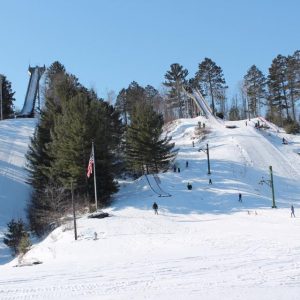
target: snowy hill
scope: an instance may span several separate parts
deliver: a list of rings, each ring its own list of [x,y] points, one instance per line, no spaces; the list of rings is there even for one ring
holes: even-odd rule
[[[298,236],[300,220],[297,214],[300,202],[300,167],[300,157],[297,153],[300,147],[300,137],[270,130],[254,129],[255,119],[246,125],[244,121],[230,122],[237,127],[231,130],[219,122],[211,122],[202,117],[193,119],[178,120],[169,126],[168,131],[179,150],[175,165],[181,169],[181,173],[170,171],[159,175],[162,190],[173,195],[169,197],[160,197],[150,189],[145,177],[132,182],[120,182],[120,189],[112,206],[105,210],[112,216],[104,219],[89,219],[84,216],[78,219],[79,241],[74,241],[72,222],[56,229],[40,243],[33,246],[24,258],[25,262],[39,261],[43,264],[15,268],[17,259],[0,267],[0,299],[178,299],[298,299],[300,290],[300,242]],[[269,165],[273,167],[277,209],[272,209],[271,190],[269,186],[259,184],[262,178],[269,180]],[[198,142],[194,130],[199,120],[205,123],[210,132],[205,139]],[[204,148],[209,144],[211,164],[211,176],[207,175],[206,153],[197,149]],[[159,215],[154,215],[151,206],[155,200],[159,206]],[[290,203],[295,205],[296,218],[290,218]],[[281,144],[282,136],[289,140],[289,145]],[[189,181],[194,189],[188,190],[186,186]],[[149,175],[149,180],[155,187],[155,180]],[[242,202],[238,201],[238,193],[242,193]],[[94,241],[94,231],[99,236]],[[207,184],[210,177],[213,185]],[[188,159],[189,166],[184,165]],[[191,146],[194,139],[195,147]]]
[[[7,222],[14,218],[16,219],[25,217],[24,209],[30,193],[30,186],[26,184],[27,175],[25,168],[25,155],[27,151],[30,138],[32,136],[36,122],[36,119],[12,119],[8,120],[0,121],[0,264],[7,260],[10,256],[8,249],[2,244],[3,231],[6,230],[6,226]]]

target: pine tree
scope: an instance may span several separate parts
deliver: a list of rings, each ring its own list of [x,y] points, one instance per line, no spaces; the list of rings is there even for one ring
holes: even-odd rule
[[[179,118],[182,118],[184,115],[185,103],[186,99],[185,94],[183,89],[187,84],[187,80],[186,78],[188,74],[188,70],[186,69],[181,65],[177,63],[173,63],[175,64],[171,64],[170,69],[165,75],[165,77],[166,81],[162,84],[167,87],[169,88],[168,100],[168,105],[170,109],[176,109],[174,110],[179,112],[178,113]]]
[[[2,113],[3,119],[5,119],[13,117],[14,113],[14,106],[13,102],[15,101],[14,94],[16,93],[12,91],[11,82],[7,80],[6,76],[0,74],[0,82],[1,80],[0,89],[2,86],[2,90],[0,94],[2,94]]]
[[[155,113],[151,105],[147,104],[143,105],[139,104],[135,106],[132,122],[126,133],[126,154],[128,166],[138,175],[142,174],[146,171],[147,173],[154,172],[156,173],[161,170],[165,171],[168,167],[170,162],[174,157],[175,155],[172,151],[174,144],[170,142],[170,138],[166,137],[162,138],[162,132],[163,120],[162,116]]]
[[[116,107],[117,109],[122,115],[125,125],[129,124],[132,116],[134,106],[138,103],[145,102],[146,98],[145,89],[136,82],[134,81],[132,82],[131,82],[127,89],[122,89],[117,97],[116,103]]]
[[[20,219],[16,222],[13,218],[7,225],[8,229],[8,232],[3,235],[5,236],[3,240],[4,244],[8,246],[11,249],[13,257],[19,253],[19,248],[20,242],[22,238],[29,234],[25,231],[25,226],[24,222]]]
[[[161,113],[163,109],[162,110],[163,99],[158,90],[153,87],[154,86],[148,85],[144,88],[145,97],[145,101],[152,106],[154,110],[158,113]]]
[[[244,77],[244,82],[245,90],[247,95],[248,103],[248,107],[250,111],[251,114],[255,117],[259,115],[262,102],[266,97],[266,92],[265,87],[266,83],[266,79],[262,72],[254,65],[252,65]]]
[[[295,122],[296,118],[296,104],[298,100],[299,102],[300,96],[300,52],[299,50],[294,52],[293,56],[288,56],[286,61],[287,65],[287,69],[286,73],[287,79],[287,96],[289,100],[290,105],[292,109],[292,117]]]
[[[29,234],[26,232],[25,232],[20,241],[18,245],[18,253],[22,254],[23,256],[27,251],[28,253],[28,251],[32,245],[31,240],[30,242]]]
[[[128,110],[127,106],[128,106],[127,102],[126,93],[126,89],[123,88],[119,93],[117,97],[115,106],[117,110],[121,114],[122,118],[123,121],[126,126],[128,123]]]
[[[274,122],[276,122],[276,117],[277,115],[282,126],[283,124],[284,118],[288,119],[290,118],[289,109],[290,106],[288,102],[287,91],[287,58],[279,54],[272,62],[270,69],[269,67],[268,83],[269,97],[268,95],[269,109],[269,113]],[[285,110],[285,116],[283,115]]]
[[[213,62],[210,58],[206,58],[199,64],[199,68],[196,74],[196,78],[202,91],[204,91],[205,95],[209,95],[211,99],[211,103],[213,114],[215,114],[216,110],[216,101],[222,103],[225,99],[224,94],[225,96],[225,89],[227,88],[222,69]],[[222,104],[223,108],[226,106]]]
[[[31,230],[40,235],[44,234],[45,229],[52,221],[60,218],[62,210],[61,207],[57,207],[57,203],[60,203],[63,194],[61,189],[51,178],[50,173],[51,161],[53,160],[50,149],[52,141],[51,132],[54,127],[54,121],[56,117],[62,113],[62,103],[67,100],[69,94],[73,94],[79,84],[73,78],[66,73],[63,65],[58,62],[54,62],[46,72],[45,104],[41,112],[40,119],[31,142],[26,156],[27,162],[27,168],[30,174],[28,182],[33,186],[32,196],[27,208],[27,214],[30,224]]]

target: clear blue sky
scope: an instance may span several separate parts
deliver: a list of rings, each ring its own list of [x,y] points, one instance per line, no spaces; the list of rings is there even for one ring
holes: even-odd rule
[[[29,78],[27,72],[28,65],[49,65],[57,59],[86,86],[95,88],[100,96],[105,96],[108,89],[117,92],[134,80],[143,85],[150,84],[159,89],[164,76],[171,63],[179,63],[189,70],[190,75],[193,76],[200,62],[207,56],[222,67],[229,89],[229,98],[235,93],[236,86],[251,65],[255,64],[266,74],[273,58],[279,54],[288,55],[300,48],[300,0],[206,0],[81,0],[53,0],[49,1],[33,0],[0,0],[0,29],[1,35],[0,72],[7,76],[16,92],[16,106],[22,107]]]

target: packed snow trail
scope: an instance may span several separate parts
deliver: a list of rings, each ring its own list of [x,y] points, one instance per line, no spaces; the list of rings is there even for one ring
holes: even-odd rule
[[[251,126],[245,126],[232,130],[232,135],[235,139],[243,148],[251,159],[252,166],[258,169],[263,169],[267,170],[269,166],[272,166],[276,175],[284,177],[290,177],[295,179],[299,179],[300,174],[286,159],[282,152],[280,151],[261,133],[262,129],[257,129]]]

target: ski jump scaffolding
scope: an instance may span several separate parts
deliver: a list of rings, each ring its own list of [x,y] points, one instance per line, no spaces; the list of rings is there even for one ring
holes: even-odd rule
[[[40,109],[40,101],[39,82],[41,77],[45,71],[45,66],[41,67],[35,66],[37,67],[30,67],[29,65],[28,72],[30,76],[30,77],[27,90],[23,107],[21,111],[17,116],[18,117],[33,117],[34,115],[34,110],[36,102],[36,99],[38,99],[38,103],[37,108]]]
[[[216,124],[224,126],[224,122],[220,119],[215,116],[212,111],[206,100],[204,98],[201,93],[197,88],[193,89],[192,93],[187,92],[183,87],[184,94],[185,93],[191,99],[192,99],[198,108],[200,110],[205,114],[206,118],[211,120],[211,121],[216,123]]]

